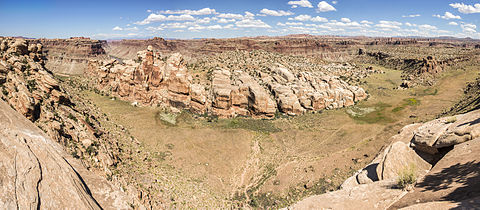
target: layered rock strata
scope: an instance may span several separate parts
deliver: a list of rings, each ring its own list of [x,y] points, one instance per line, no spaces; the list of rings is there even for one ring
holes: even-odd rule
[[[168,57],[163,57],[150,46],[147,50],[138,52],[138,58],[134,60],[126,60],[121,63],[116,60],[105,62],[92,60],[89,65],[87,76],[94,78],[94,84],[101,90],[129,101],[137,101],[142,104],[160,106],[176,110],[187,109],[199,114],[210,114],[222,117],[249,116],[260,118],[272,118],[278,112],[290,115],[296,115],[311,111],[339,108],[352,105],[357,101],[364,100],[367,96],[362,88],[350,85],[334,76],[329,76],[321,72],[293,72],[279,64],[272,65],[269,69],[260,71],[220,68],[214,69],[207,73],[207,78],[204,80],[193,78],[191,70],[187,69],[186,63],[181,55],[176,53]]]

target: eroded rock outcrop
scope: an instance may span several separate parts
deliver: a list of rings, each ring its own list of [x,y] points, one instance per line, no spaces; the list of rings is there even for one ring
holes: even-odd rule
[[[465,114],[442,118],[421,124],[414,124],[406,126],[396,135],[391,138],[392,143],[368,165],[364,169],[360,170],[343,183],[340,190],[321,195],[310,197],[290,207],[294,209],[331,208],[351,209],[366,208],[396,209],[415,205],[411,208],[426,206],[439,208],[458,207],[476,207],[480,206],[474,197],[480,195],[478,184],[480,170],[477,156],[479,148],[480,116],[480,109]],[[401,174],[408,173],[415,179],[419,181],[408,188],[411,192],[403,191],[398,186],[398,181]],[[450,151],[445,147],[454,147]],[[426,202],[423,206],[417,204]]]
[[[23,116],[16,112],[2,100],[0,101],[0,207],[7,209],[124,209],[129,209],[127,197],[119,188],[110,184],[104,179],[88,171],[76,160],[69,157],[60,146]]]
[[[297,115],[310,111],[339,108],[353,105],[357,101],[363,100],[368,96],[362,88],[350,85],[334,76],[330,76],[320,72],[311,72],[307,71],[293,72],[280,64],[276,64],[267,69],[257,71],[221,68],[217,68],[210,71],[205,79],[193,78],[191,70],[187,69],[186,62],[180,54],[176,53],[168,57],[162,57],[159,52],[154,52],[150,46],[146,51],[140,51],[136,60],[126,60],[122,64],[115,60],[105,62],[92,60],[89,64],[87,75],[93,78],[96,86],[101,90],[126,100],[139,102],[148,105],[155,105],[175,110],[188,109],[199,114],[210,114],[222,117],[249,116],[260,118],[271,118],[278,112],[290,115]]]

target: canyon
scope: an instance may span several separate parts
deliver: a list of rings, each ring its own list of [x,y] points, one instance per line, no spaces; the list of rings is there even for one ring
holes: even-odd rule
[[[227,39],[169,40],[163,39],[102,41],[81,37],[66,39],[30,39],[0,37],[0,132],[2,136],[0,156],[4,157],[0,169],[6,173],[0,179],[0,204],[9,208],[79,208],[83,209],[234,208],[342,209],[365,208],[381,208],[385,209],[478,207],[478,162],[475,155],[478,150],[479,131],[479,41],[470,39],[386,38],[318,36],[299,34],[280,37],[246,37]],[[406,170],[416,180],[403,189],[398,187],[398,181]]]

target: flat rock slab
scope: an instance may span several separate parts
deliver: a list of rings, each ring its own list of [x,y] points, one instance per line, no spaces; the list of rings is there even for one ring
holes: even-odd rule
[[[312,196],[305,199],[286,209],[356,209],[354,210],[363,209],[385,209],[402,197],[406,192],[392,187],[396,183],[391,181],[381,181],[368,184],[359,185],[350,189],[339,190],[315,196]]]
[[[476,139],[457,145],[439,161],[425,177],[419,181],[415,187],[413,192],[408,194],[392,206],[392,208],[400,208],[420,203],[439,201],[449,201],[458,202],[475,197],[480,196],[480,138],[476,138]]]

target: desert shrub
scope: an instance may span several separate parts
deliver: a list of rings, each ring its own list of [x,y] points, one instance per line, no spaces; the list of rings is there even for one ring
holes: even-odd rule
[[[455,116],[453,116],[446,119],[446,124],[448,124],[456,122],[457,120]]]
[[[402,189],[408,189],[412,187],[416,182],[416,166],[413,164],[411,164],[407,167],[406,167],[401,171],[397,180],[397,186]]]

